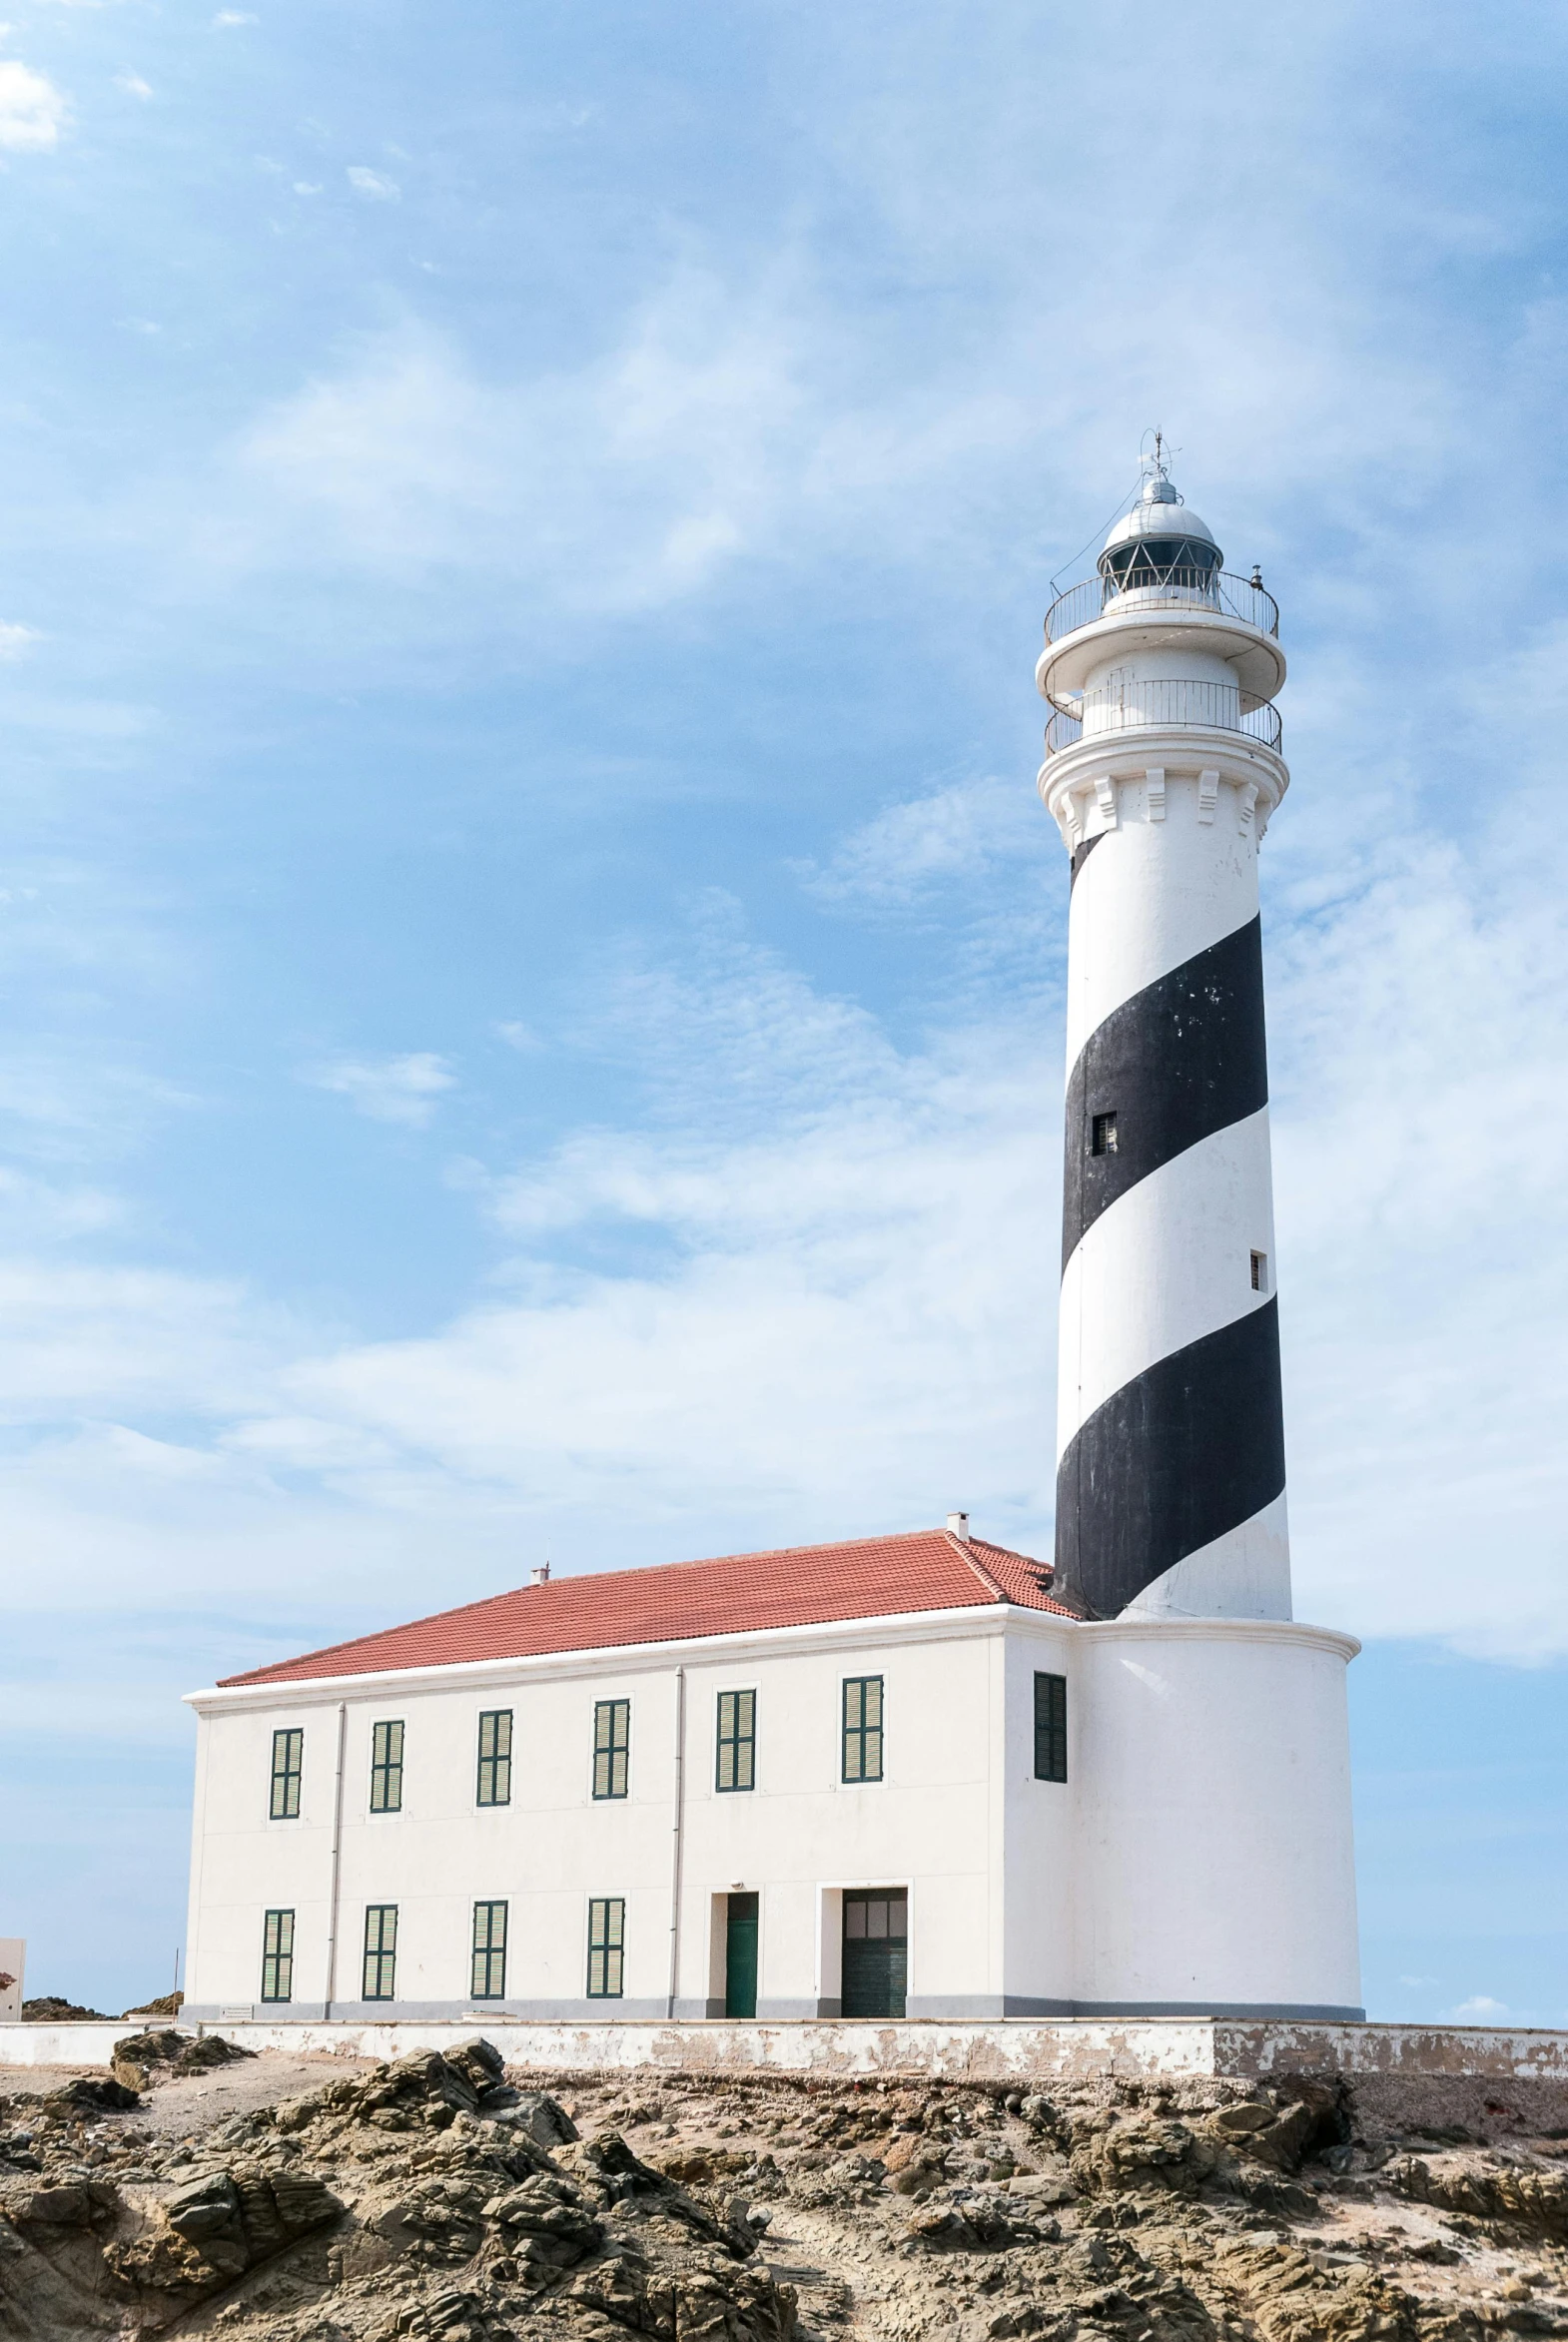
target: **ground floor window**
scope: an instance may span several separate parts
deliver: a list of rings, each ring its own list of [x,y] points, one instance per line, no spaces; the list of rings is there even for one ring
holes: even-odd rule
[[[507,1924],[507,1903],[502,1902],[477,1902],[473,1908],[471,1996],[476,1999],[499,1999],[504,1997]]]
[[[623,1993],[624,1899],[606,1899],[590,1900],[587,1980],[587,1997],[620,1997]]]
[[[394,1996],[394,1977],[397,1920],[397,1908],[393,1906],[373,1906],[367,1908],[365,1936],[363,1997],[368,2000],[392,2000]]]
[[[845,2017],[904,2018],[906,2009],[908,1937],[908,1901],[906,1889],[846,1890],[843,1900],[842,2011]]]
[[[265,1913],[264,1922],[264,1950],[261,1998],[264,2002],[286,2002],[292,2000],[292,1970],[295,1924],[294,1910],[272,1910]]]

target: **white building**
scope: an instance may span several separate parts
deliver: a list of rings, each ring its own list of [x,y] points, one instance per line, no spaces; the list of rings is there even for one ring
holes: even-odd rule
[[[1158,464],[1089,581],[1053,606],[1038,682],[1057,708],[1039,784],[1073,857],[1057,1562],[1046,1565],[971,1537],[966,1516],[909,1535],[547,1582],[231,1680],[192,1698],[200,1723],[188,1964],[188,2016],[928,2017],[1163,2013],[1360,2015],[1344,1679],[1351,1638],[1291,1622],[1257,903],[1256,850],[1288,782],[1272,698],[1285,674],[1273,604],[1257,582],[1234,579]]]

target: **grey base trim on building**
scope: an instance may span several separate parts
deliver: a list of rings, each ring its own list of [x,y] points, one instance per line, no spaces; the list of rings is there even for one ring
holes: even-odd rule
[[[184,2004],[179,2024],[441,2021],[570,2023],[669,2022],[665,1999],[581,2000],[554,2001],[339,2001],[331,2003]],[[1009,2019],[1094,2019],[1190,2018],[1211,2020],[1365,2022],[1364,2007],[1330,2004],[1148,2001],[1086,2001],[1014,1995],[910,1996],[904,2022],[992,2022]],[[843,2019],[840,1999],[758,1999],[756,2019],[725,2019],[722,1999],[677,2000],[673,2022],[799,2022],[823,2019],[871,2024],[901,2021],[887,2018]]]
[[[478,2002],[471,2000],[383,2001],[337,2000],[330,2004],[298,2002],[256,2003],[243,2008],[238,2004],[183,2004],[180,2022],[299,2022],[348,2021],[366,2023],[429,2020],[467,2020],[480,2027],[485,2021],[585,2022],[646,2021],[666,2019],[666,2000],[625,1998],[592,2000],[533,2000],[509,1999]],[[677,2015],[689,2019],[705,2015],[707,2003],[677,2003]]]
[[[1074,2018],[1177,2018],[1279,2021],[1365,2022],[1365,2007],[1333,2004],[1260,2003],[1223,2003],[1215,2001],[1130,2001],[1102,2002],[1074,2001],[1067,2010]]]

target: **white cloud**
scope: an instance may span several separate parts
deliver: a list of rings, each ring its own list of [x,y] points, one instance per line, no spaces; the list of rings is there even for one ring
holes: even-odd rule
[[[61,92],[44,76],[15,59],[0,60],[0,149],[16,152],[43,152],[55,149],[68,116],[67,101]]]
[[[1401,1985],[1413,1988],[1434,1986],[1441,1980],[1435,1976],[1412,1974],[1401,1974],[1397,1979]]]
[[[312,1086],[348,1097],[358,1111],[375,1120],[417,1127],[428,1126],[440,1096],[454,1087],[456,1078],[445,1059],[433,1053],[412,1053],[372,1060],[341,1060],[312,1070],[304,1077]]]
[[[1513,2013],[1506,2004],[1487,1994],[1475,1994],[1447,2012],[1447,2020],[1462,2024],[1491,2025],[1506,2023],[1513,2018]]]
[[[128,69],[116,75],[115,82],[117,87],[128,93],[144,100],[151,99],[154,94],[152,87],[142,76],[133,70]]]
[[[313,196],[321,194],[324,190],[320,183],[311,183],[297,180],[293,185],[293,192],[301,196]]]
[[[810,892],[823,902],[902,906],[949,891],[962,903],[967,882],[976,881],[1001,860],[1014,860],[1041,840],[1040,809],[1014,779],[960,782],[915,800],[891,805],[845,839],[827,866],[800,865],[800,873]]]
[[[396,202],[401,198],[398,184],[386,175],[364,166],[354,166],[347,169],[346,176],[357,193],[374,201]]]
[[[212,22],[216,27],[231,28],[253,25],[260,21],[254,13],[230,9],[223,9],[215,13]]]
[[[0,620],[0,662],[11,663],[25,656],[42,637],[38,630],[20,622]]]

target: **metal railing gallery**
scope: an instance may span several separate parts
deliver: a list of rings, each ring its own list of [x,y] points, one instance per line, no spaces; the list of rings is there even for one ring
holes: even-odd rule
[[[1183,567],[1158,570],[1146,564],[1130,571],[1126,579],[1096,575],[1064,591],[1052,604],[1045,621],[1045,638],[1049,645],[1109,614],[1130,614],[1142,608],[1175,607],[1214,610],[1235,618],[1271,636],[1277,636],[1279,612],[1273,597],[1260,585],[1226,572]]]
[[[1188,725],[1236,732],[1278,751],[1283,731],[1277,708],[1266,702],[1243,711],[1239,687],[1207,680],[1161,677],[1144,681],[1118,680],[1081,697],[1071,712],[1058,712],[1046,727],[1045,744],[1047,758],[1079,742],[1087,734],[1096,737],[1133,729],[1176,725]]]

